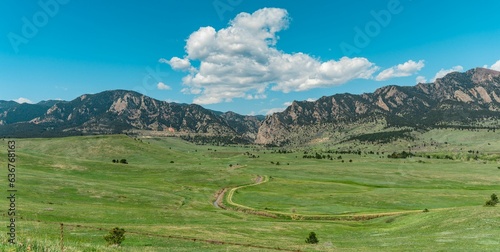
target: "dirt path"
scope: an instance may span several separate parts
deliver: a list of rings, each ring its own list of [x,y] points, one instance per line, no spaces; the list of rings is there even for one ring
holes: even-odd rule
[[[214,207],[222,209],[227,209],[227,207],[223,204],[223,200],[226,192],[227,192],[227,188],[224,188],[220,190],[214,195],[215,199],[213,202]],[[255,183],[249,186],[260,184],[263,183],[265,177],[263,176],[258,175],[256,179],[255,178]],[[235,187],[238,188],[243,188],[241,187]],[[230,198],[230,202],[232,202]],[[232,194],[231,195],[232,197]]]
[[[216,208],[225,209],[227,208],[223,205],[223,199],[225,194],[227,190],[228,189],[224,188],[220,190],[215,194],[215,202],[214,200],[213,204]]]
[[[263,177],[259,175],[258,175],[255,181],[255,184],[259,184],[262,183],[263,179]]]
[[[227,197],[227,201],[230,206],[236,207],[237,211],[246,210],[242,212],[275,218],[278,216],[287,216],[293,219],[296,218],[303,220],[346,220],[359,221],[372,219],[382,217],[406,214],[419,213],[423,210],[409,210],[388,212],[360,214],[342,215],[313,215],[295,214],[273,211],[267,211],[257,210],[250,207],[233,202],[232,198],[237,190],[248,187],[255,186],[268,182],[269,178],[265,176],[258,175],[255,179],[255,183],[236,187],[230,189],[224,188],[218,191],[215,195],[216,200],[212,203],[215,207],[227,210],[233,208],[228,208],[222,203],[226,193],[228,193]],[[434,210],[445,210],[450,208],[440,208],[438,209],[431,209]]]

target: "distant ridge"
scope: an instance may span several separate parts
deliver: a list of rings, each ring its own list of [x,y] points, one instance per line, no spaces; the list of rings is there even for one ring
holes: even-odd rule
[[[500,116],[500,72],[482,68],[477,68],[462,73],[454,72],[438,79],[433,83],[421,83],[415,86],[386,86],[378,89],[373,93],[368,93],[359,95],[345,94],[338,94],[331,96],[325,96],[313,102],[301,101],[295,101],[284,111],[268,116],[263,122],[257,135],[256,142],[260,144],[283,145],[291,142],[291,136],[304,141],[310,140],[302,135],[306,132],[320,132],[327,129],[337,128],[357,122],[384,120],[388,126],[405,126],[419,128],[430,128],[445,124],[457,124],[466,125],[474,120],[483,118]]]
[[[414,86],[386,86],[378,89],[374,92],[359,95],[347,94],[336,94],[332,96],[325,96],[313,102],[305,101],[295,101],[283,111],[267,116],[246,116],[231,112],[219,112],[206,109],[199,105],[171,103],[154,99],[136,92],[124,90],[114,90],[93,94],[85,94],[71,101],[44,101],[37,104],[21,104],[11,101],[0,101],[0,137],[53,137],[73,135],[127,133],[138,131],[155,133],[156,135],[171,134],[182,136],[189,140],[203,142],[210,138],[219,142],[242,143],[253,143],[278,146],[294,143],[304,143],[330,130],[341,129],[349,125],[374,122],[383,122],[388,127],[410,127],[424,130],[445,125],[466,126],[488,118],[500,118],[500,72],[482,68],[475,68],[462,73],[456,72],[450,73],[432,83],[420,83]]]
[[[140,130],[173,133],[201,133],[216,136],[229,136],[239,142],[252,142],[257,132],[260,122],[259,117],[249,116],[242,116],[232,112],[219,115],[198,105],[170,103],[164,101],[160,101],[133,91],[121,90],[113,90],[94,94],[85,94],[71,101],[47,101],[36,104],[14,104],[10,102],[0,102],[0,135],[19,137],[47,137],[89,134],[107,134],[128,132],[132,130]]]

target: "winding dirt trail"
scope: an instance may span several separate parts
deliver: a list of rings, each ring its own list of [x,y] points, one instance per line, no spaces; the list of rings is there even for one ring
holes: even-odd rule
[[[293,214],[275,211],[270,211],[258,210],[251,207],[239,204],[233,201],[233,197],[236,191],[243,188],[255,186],[268,182],[269,182],[269,177],[258,175],[255,180],[255,183],[236,187],[230,189],[224,188],[218,191],[215,195],[215,200],[212,204],[218,209],[241,211],[249,214],[253,214],[275,218],[279,216],[300,220],[323,220],[327,221],[336,220],[341,220],[360,221],[383,217],[390,216],[394,216],[406,214],[412,214],[421,213],[423,210],[408,210],[388,212],[357,214],[317,215],[297,214]],[[227,192],[226,202],[232,207],[227,207],[223,204],[223,200],[226,195]],[[451,208],[437,208],[432,211],[439,211],[453,209]]]
[[[228,208],[223,204],[223,200],[226,192],[227,192],[227,188],[224,188],[215,193],[215,199],[213,202],[214,207],[227,210],[226,209]],[[263,183],[263,181],[265,177],[259,175],[258,174],[254,184],[249,185],[246,186],[249,186],[257,185]],[[243,187],[235,187],[238,189],[241,188]],[[229,201],[232,202],[232,201],[233,200]],[[243,186],[244,187],[247,187],[245,186]],[[232,198],[232,193],[231,196]]]
[[[254,211],[256,210],[252,208],[247,206],[236,203],[232,200],[233,197],[235,192],[238,190],[243,188],[255,186],[268,182],[269,180],[267,176],[261,176],[259,174],[255,180],[255,183],[247,185],[239,186],[231,189],[228,194],[227,197],[227,201],[230,205],[241,209],[245,209]],[[260,211],[258,212],[262,212],[264,211]]]

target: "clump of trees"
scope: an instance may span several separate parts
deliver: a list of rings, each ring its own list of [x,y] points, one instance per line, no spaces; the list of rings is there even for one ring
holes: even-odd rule
[[[125,237],[125,230],[122,228],[114,227],[109,233],[109,234],[104,236],[104,238],[108,244],[109,245],[120,246],[123,241],[124,241]]]
[[[318,153],[313,154],[315,155],[309,154],[306,153],[308,152],[304,152],[303,158],[306,159],[326,159],[333,160],[333,156],[329,155],[331,154],[326,155]]]
[[[352,137],[348,140],[358,140],[362,142],[366,142],[377,143],[381,144],[384,143],[389,143],[402,139],[410,141],[414,141],[415,139],[411,134],[413,131],[409,129],[405,129],[403,130],[395,131],[381,132],[365,134]]]
[[[410,152],[403,151],[399,153],[395,152],[391,154],[390,154],[386,157],[396,159],[400,158],[405,159],[403,158],[413,157],[414,155],[414,154]]]
[[[128,164],[128,161],[126,159],[122,159],[118,160],[119,159],[113,159],[112,162],[115,163]]]
[[[315,244],[319,243],[319,241],[316,236],[315,232],[310,232],[308,238],[306,238],[305,242],[309,244]]]
[[[493,193],[490,197],[490,200],[486,201],[485,206],[492,206],[492,207],[496,205],[497,203],[498,205],[499,200],[497,195]]]
[[[247,151],[247,152],[244,153],[244,155],[248,155],[249,158],[258,158],[261,156],[256,156],[256,155],[251,153]]]

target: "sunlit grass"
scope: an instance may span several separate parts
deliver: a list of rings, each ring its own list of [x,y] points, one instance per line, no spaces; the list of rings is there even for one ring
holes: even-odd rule
[[[482,207],[491,193],[498,193],[498,168],[496,163],[470,162],[417,158],[401,160],[391,160],[374,155],[343,155],[343,159],[353,161],[302,159],[302,151],[286,154],[278,154],[262,148],[238,146],[197,146],[175,138],[153,139],[137,139],[118,135],[45,139],[17,139],[18,165],[17,175],[18,197],[17,235],[24,248],[7,246],[6,232],[0,232],[1,251],[27,251],[26,245],[43,247],[48,251],[59,251],[60,223],[64,223],[64,245],[67,251],[264,251],[267,249],[245,246],[250,245],[306,251],[390,251],[413,250],[427,251],[468,249],[486,251],[498,248],[498,227],[500,214],[497,207]],[[302,214],[368,214],[397,211],[420,210],[406,214],[379,218],[367,221],[294,221],[283,218],[275,219],[215,208],[212,204],[215,192],[222,188],[229,188],[253,183],[258,174],[270,177],[269,182],[237,190],[233,198],[235,202],[260,210]],[[102,236],[115,227],[123,228],[128,232],[121,248],[108,247]],[[314,246],[305,244],[304,240],[310,231],[315,231],[321,244]],[[129,164],[116,164],[112,160],[126,158]],[[4,213],[1,224],[5,227],[8,220]],[[0,158],[0,166],[5,167],[6,159]],[[0,148],[0,155],[5,156],[6,148]],[[249,158],[247,151],[260,158]],[[5,197],[0,203],[8,206]],[[428,213],[420,212],[425,208],[430,209]],[[228,242],[233,244],[220,244],[216,242]]]

